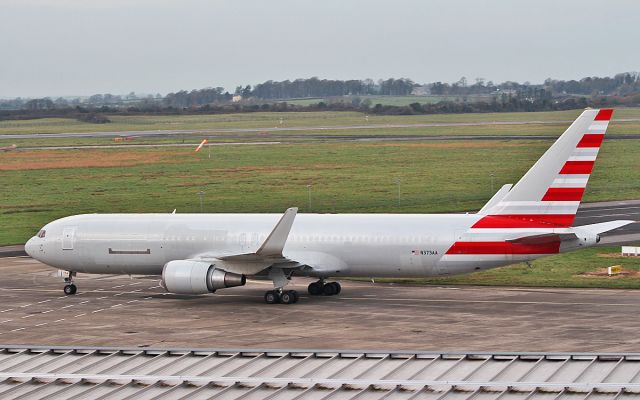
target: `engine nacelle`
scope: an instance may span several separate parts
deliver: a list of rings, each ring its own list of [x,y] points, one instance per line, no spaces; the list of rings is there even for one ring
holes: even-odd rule
[[[205,262],[184,260],[169,261],[163,268],[161,286],[169,292],[180,294],[199,294],[212,293],[219,289],[238,286],[242,286],[246,284],[246,278],[244,275],[227,272],[223,270],[215,268],[214,264]]]

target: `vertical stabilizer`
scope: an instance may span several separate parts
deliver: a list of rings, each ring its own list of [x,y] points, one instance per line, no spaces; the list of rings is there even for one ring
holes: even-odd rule
[[[613,109],[586,109],[521,179],[504,197],[501,201],[486,212],[487,216],[476,223],[473,228],[551,227],[549,226],[568,227],[572,225],[609,122],[613,113]]]

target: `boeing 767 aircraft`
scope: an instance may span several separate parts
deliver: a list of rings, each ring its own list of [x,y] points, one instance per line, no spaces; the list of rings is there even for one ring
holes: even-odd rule
[[[101,274],[160,274],[162,286],[169,292],[184,294],[203,294],[226,288],[245,285],[247,277],[272,279],[275,290],[267,291],[264,298],[267,303],[295,303],[298,299],[297,291],[285,289],[292,276],[315,277],[319,279],[307,287],[310,295],[337,295],[341,289],[337,282],[325,282],[331,277],[424,277],[460,274],[532,260],[545,256],[592,246],[599,241],[599,234],[635,222],[622,220],[573,227],[573,222],[613,111],[609,109],[589,109],[584,111],[521,179],[516,185],[504,185],[477,214],[297,214],[297,208],[290,208],[283,214],[94,214],[70,216],[49,223],[26,243],[26,251],[33,258],[64,271],[65,293],[72,296],[77,290],[73,280],[77,272]]]

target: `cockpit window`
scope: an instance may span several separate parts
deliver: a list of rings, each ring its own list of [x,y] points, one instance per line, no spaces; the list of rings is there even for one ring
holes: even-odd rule
[[[42,238],[44,238],[46,235],[46,230],[40,230],[37,235],[37,237]]]

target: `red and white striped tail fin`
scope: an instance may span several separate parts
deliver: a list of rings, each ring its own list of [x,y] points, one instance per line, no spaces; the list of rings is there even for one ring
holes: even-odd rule
[[[472,228],[529,228],[568,227],[572,225],[606,131],[609,122],[613,113],[613,109],[591,109],[584,111],[522,178],[503,198],[500,202],[485,212],[486,216],[480,219]]]

